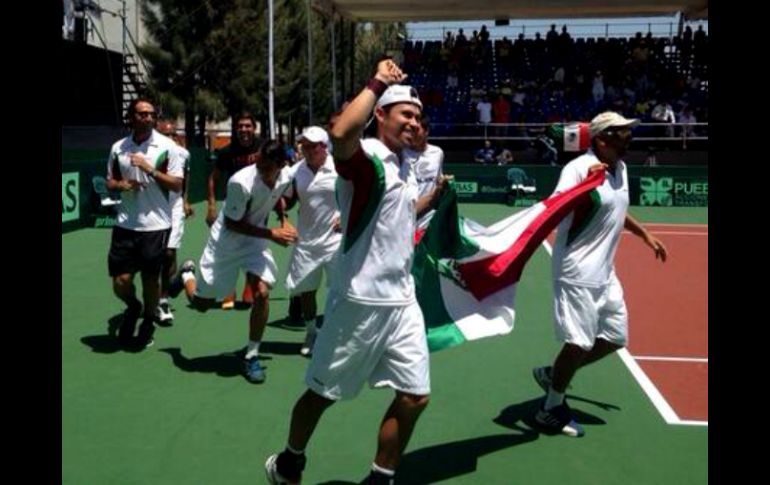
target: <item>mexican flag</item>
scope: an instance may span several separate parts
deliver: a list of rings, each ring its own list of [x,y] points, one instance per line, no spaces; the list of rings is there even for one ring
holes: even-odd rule
[[[581,152],[586,150],[590,147],[589,123],[580,122],[578,123],[561,124],[561,123],[550,125],[547,130],[548,136],[554,140],[558,149],[565,152]]]
[[[582,204],[590,203],[590,192],[604,181],[604,171],[597,171],[580,184],[569,190],[553,196],[487,227],[459,215],[454,182],[450,181],[430,224],[417,244],[412,272],[415,282],[418,302],[424,314],[430,351],[435,351],[451,347],[467,341],[495,335],[508,334],[513,328],[515,315],[514,304],[517,283],[528,259],[547,236],[563,218]]]

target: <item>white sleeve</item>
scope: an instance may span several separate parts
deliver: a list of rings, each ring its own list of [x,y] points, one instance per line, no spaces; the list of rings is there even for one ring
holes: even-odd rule
[[[246,212],[247,206],[251,196],[250,192],[236,180],[232,178],[228,181],[225,205],[223,210],[225,216],[235,221],[241,220]]]
[[[584,171],[578,164],[569,163],[562,169],[559,180],[553,194],[556,194],[568,190],[583,181],[587,175],[587,170]]]
[[[117,155],[116,150],[116,148],[113,144],[113,147],[111,148],[107,163],[107,177],[108,179],[113,178],[113,165],[116,159]]]
[[[439,147],[439,154],[438,158],[439,162],[438,163],[438,168],[436,176],[438,178],[442,176],[443,174],[443,170],[444,154],[443,150]]]
[[[168,163],[167,174],[175,177],[182,178],[184,177],[184,170],[185,160],[182,152],[175,146],[168,148]]]

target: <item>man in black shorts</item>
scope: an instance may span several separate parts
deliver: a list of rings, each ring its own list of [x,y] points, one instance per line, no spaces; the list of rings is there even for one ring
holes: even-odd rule
[[[109,274],[113,281],[113,293],[127,305],[118,335],[121,345],[143,349],[153,344],[154,316],[160,296],[160,273],[171,225],[172,210],[169,192],[180,192],[183,181],[183,167],[174,141],[154,130],[157,115],[154,104],[147,99],[139,98],[131,102],[128,109],[128,121],[133,131],[129,136],[116,142],[112,147],[107,166],[107,189],[122,192],[122,203],[117,206],[117,216],[108,257]],[[144,307],[137,297],[133,279],[137,272],[141,273]],[[142,313],[144,317],[136,339],[133,338],[137,322]]]

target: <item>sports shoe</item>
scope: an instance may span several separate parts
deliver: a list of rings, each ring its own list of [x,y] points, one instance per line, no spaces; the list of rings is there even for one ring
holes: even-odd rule
[[[139,329],[136,341],[137,349],[142,350],[151,347],[154,343],[153,337],[155,329],[153,319],[149,318],[145,318],[139,328]]]
[[[273,454],[266,459],[265,466],[265,471],[268,483],[272,485],[297,485],[301,484],[301,472],[304,468],[305,464],[305,456],[303,455],[297,458],[296,466],[299,468],[296,479],[290,480],[286,478],[278,472],[278,468],[279,454]]]
[[[243,360],[244,374],[247,380],[252,383],[261,383],[265,381],[266,377],[265,373],[261,366],[257,357],[251,357],[253,358]]]
[[[169,305],[168,300],[161,300],[156,311],[156,319],[159,325],[166,327],[172,326],[174,317]]]
[[[318,331],[315,325],[315,322],[311,322],[307,328],[305,339],[300,351],[301,356],[310,356],[312,353],[313,347],[315,343]]]
[[[570,409],[565,400],[561,405],[559,405],[547,410],[544,409],[545,400],[535,416],[535,421],[541,426],[547,430],[556,433],[560,433],[572,437],[580,437],[584,435],[584,431],[581,425],[572,418]]]
[[[169,284],[169,296],[175,299],[184,288],[184,282],[182,276],[185,273],[189,272],[193,275],[195,275],[195,264],[193,260],[189,259],[184,261],[176,275],[172,279]]]
[[[137,322],[142,311],[142,304],[137,301],[128,307],[123,314],[123,322],[118,331],[118,338],[121,344],[128,345],[133,337],[136,327]]]
[[[389,475],[375,471],[371,471],[369,476],[366,482],[367,485],[394,485],[395,481],[394,477]]]

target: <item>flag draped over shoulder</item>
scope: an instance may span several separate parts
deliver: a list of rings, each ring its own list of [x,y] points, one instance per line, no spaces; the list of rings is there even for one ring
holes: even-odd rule
[[[580,184],[567,191],[555,195],[487,227],[459,216],[454,182],[450,182],[427,229],[416,247],[412,273],[415,280],[418,302],[424,315],[430,351],[435,351],[454,346],[464,342],[489,336],[506,334],[513,330],[515,290],[525,264],[540,244],[565,216],[590,199],[589,192],[604,182],[604,171],[597,171]]]

